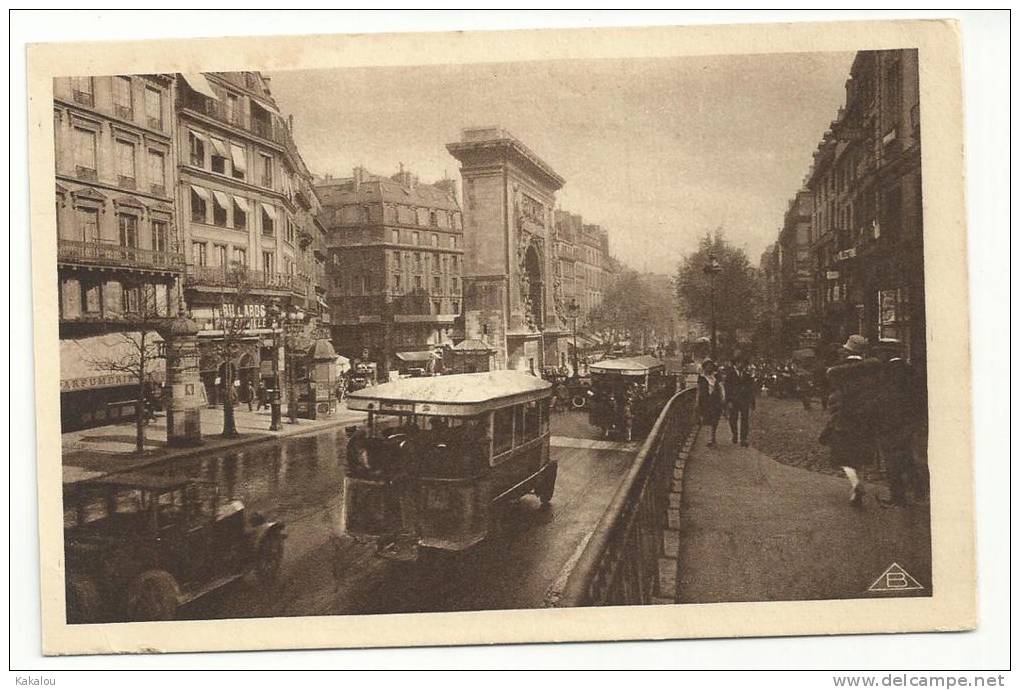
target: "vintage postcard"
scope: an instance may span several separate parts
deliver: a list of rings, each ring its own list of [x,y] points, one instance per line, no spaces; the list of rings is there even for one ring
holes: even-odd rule
[[[28,55],[43,646],[47,654],[433,645],[963,630],[976,626],[960,44],[953,22],[893,22],[276,37],[33,45]]]

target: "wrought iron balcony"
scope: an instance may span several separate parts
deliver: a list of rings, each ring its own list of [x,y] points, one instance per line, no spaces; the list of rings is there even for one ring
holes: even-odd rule
[[[156,268],[178,270],[184,267],[184,256],[180,253],[123,246],[110,242],[94,241],[90,242],[62,239],[58,240],[58,260],[62,262],[81,263],[109,266],[120,266],[142,268]]]
[[[309,278],[303,275],[256,271],[234,266],[201,266],[188,264],[186,268],[185,286],[284,291],[303,296],[308,294]]]
[[[187,94],[179,100],[181,108],[194,111],[235,127],[247,130],[257,136],[286,146],[293,145],[290,135],[286,127],[270,119],[263,119],[256,117],[246,118],[241,110],[228,108],[225,103],[206,97],[200,94]]]

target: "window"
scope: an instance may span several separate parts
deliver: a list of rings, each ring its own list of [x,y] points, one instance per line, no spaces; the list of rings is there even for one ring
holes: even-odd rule
[[[437,234],[433,233],[431,236],[431,243],[433,247],[438,247],[439,245],[439,238]]]
[[[162,92],[156,88],[146,87],[145,92],[145,107],[147,124],[149,128],[163,130],[163,119]]]
[[[455,293],[459,291],[459,282],[458,278],[454,277],[452,278],[451,279],[451,290]]]
[[[124,313],[137,314],[140,312],[140,301],[141,291],[139,286],[124,284],[122,287],[122,309]]]
[[[230,147],[232,158],[232,177],[243,180],[246,178],[246,162],[247,164],[246,150],[242,147],[236,144],[231,144]]]
[[[165,156],[161,151],[149,150],[148,155],[149,162],[148,171],[149,180],[151,187],[151,191],[155,194],[164,195],[166,190],[165,183]]]
[[[364,275],[360,275],[360,288],[361,294],[368,294],[369,290],[369,281],[368,276]]]
[[[458,315],[460,312],[459,306],[460,306],[458,301],[452,301],[451,304],[451,310],[454,315]]]
[[[138,245],[138,217],[134,215],[121,212],[118,216],[119,238],[121,247],[136,248]]]
[[[233,201],[233,226],[237,229],[247,229],[247,203],[243,203],[236,196]]]
[[[264,204],[262,206],[262,231],[263,235],[271,236],[275,234],[275,210]]]
[[[497,410],[493,413],[493,448],[492,455],[496,456],[512,449],[513,443],[514,407],[508,407]]]
[[[226,227],[227,223],[227,209],[228,203],[226,195],[220,192],[214,190],[213,195],[213,224],[222,227]]]
[[[225,142],[219,139],[213,138],[211,140],[213,149],[211,155],[211,168],[213,172],[220,174],[226,174],[226,162],[229,155],[229,151]]]
[[[168,244],[169,239],[168,230],[168,222],[161,220],[151,220],[151,229],[152,238],[151,247],[154,252],[165,252],[169,251]]]
[[[240,102],[238,97],[236,94],[228,93],[226,95],[226,103],[227,115],[230,122],[234,124],[240,124]]]
[[[423,285],[423,281],[422,276],[416,274],[415,279],[415,288],[417,289],[421,289]]]
[[[438,315],[442,313],[442,302],[437,300],[433,302],[433,313]]]
[[[99,242],[98,219],[98,209],[90,208],[77,208],[76,213],[78,222],[78,226],[81,232],[82,241],[89,242]]]
[[[392,287],[394,291],[400,291],[401,285],[401,276],[398,272],[392,275]]]
[[[96,133],[90,130],[79,128],[74,128],[75,159],[76,169],[79,177],[85,177],[89,179],[96,179]]]
[[[457,240],[456,236],[451,236],[449,239],[449,244],[451,248],[456,249],[457,245]]]
[[[293,264],[290,258],[285,256],[284,259],[284,273],[290,275],[288,274],[293,274]]]
[[[116,117],[129,120],[133,119],[132,85],[130,77],[118,76],[113,78],[113,97]]]
[[[260,177],[262,186],[269,188],[273,188],[273,161],[271,155],[260,154]]]
[[[400,237],[399,230],[393,229],[395,230],[391,230],[391,242],[394,244],[400,244]]]
[[[538,401],[533,401],[519,406],[523,420],[523,426],[522,439],[526,442],[534,439],[538,437],[540,430],[541,409]]]
[[[439,292],[441,289],[441,280],[439,276],[435,276],[433,279],[433,288],[435,292]]]
[[[435,211],[430,211],[429,216],[429,225],[433,227],[438,227],[438,222],[437,215]]]
[[[207,266],[207,250],[205,242],[192,242],[192,257],[193,263],[197,266]]]
[[[83,280],[81,283],[81,302],[83,311],[87,314],[92,315],[96,315],[102,312],[102,283],[94,280]]]
[[[288,217],[286,224],[286,241],[293,244],[295,240],[295,230],[293,221]]]
[[[419,232],[415,231],[413,232],[412,233],[412,242],[415,246],[420,244],[419,239]]]
[[[399,270],[402,266],[401,256],[400,252],[393,252],[394,266]]]
[[[205,145],[203,139],[198,136],[195,132],[189,130],[189,141],[190,163],[195,166],[204,167],[205,157]]]
[[[262,270],[267,275],[272,275],[275,271],[275,266],[274,255],[272,252],[264,251],[262,253]]]
[[[73,77],[72,81],[73,100],[77,103],[91,107],[94,106],[93,89],[92,77]]]
[[[198,188],[192,186],[191,191],[191,220],[197,222],[206,222],[208,193],[202,194],[198,192]]]
[[[234,251],[233,261],[236,266],[242,268],[247,266],[246,251],[245,249],[235,248]]]

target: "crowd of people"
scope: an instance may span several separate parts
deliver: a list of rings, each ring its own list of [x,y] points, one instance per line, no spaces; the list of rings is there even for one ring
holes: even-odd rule
[[[829,448],[831,463],[844,473],[851,485],[850,503],[861,506],[865,493],[859,470],[880,458],[884,465],[889,496],[878,499],[883,506],[906,506],[911,492],[915,501],[927,501],[928,477],[924,463],[914,461],[914,439],[925,428],[927,411],[924,380],[904,358],[900,342],[883,340],[873,346],[862,335],[851,335],[840,349],[841,362],[817,372],[808,367],[774,365],[761,361],[753,365],[740,353],[721,366],[711,359],[703,360],[698,381],[698,411],[701,424],[709,429],[708,447],[717,445],[717,426],[725,413],[728,418],[733,443],[748,446],[751,415],[759,392],[766,391],[786,372],[793,380],[791,386],[809,408],[811,395],[818,395],[829,416],[818,442]]]

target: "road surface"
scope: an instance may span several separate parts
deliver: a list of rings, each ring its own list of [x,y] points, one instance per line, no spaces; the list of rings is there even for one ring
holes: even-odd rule
[[[532,495],[505,507],[490,538],[466,553],[426,558],[414,563],[398,563],[377,558],[373,545],[357,543],[339,533],[346,439],[342,428],[184,461],[160,471],[217,482],[224,497],[242,499],[247,507],[286,523],[288,536],[280,581],[268,592],[248,578],[184,607],[179,616],[188,619],[473,610],[541,607],[599,520],[635,457],[638,444],[609,444],[598,441],[583,412],[568,412],[552,415],[552,455],[560,464],[553,503],[544,509]]]

